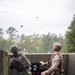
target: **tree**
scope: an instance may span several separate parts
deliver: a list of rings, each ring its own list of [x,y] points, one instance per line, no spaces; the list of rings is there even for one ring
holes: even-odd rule
[[[19,38],[21,38],[19,34],[17,34],[14,39],[14,40],[16,43],[16,44],[22,40]]]
[[[7,35],[8,34],[10,38],[10,44],[11,46],[11,42],[14,37],[16,32],[19,32],[13,27],[9,27],[6,31]]]
[[[43,34],[42,37],[42,43],[43,41],[42,46],[43,52],[51,52],[53,43],[51,35],[51,33],[47,33],[49,34]]]
[[[21,41],[23,41],[25,37],[25,35],[23,33],[21,36]]]
[[[9,48],[8,41],[2,37],[0,37],[0,49],[8,50]]]
[[[42,47],[42,43],[41,38],[39,34],[34,33],[31,38],[31,51],[37,53],[35,52],[39,53],[42,52],[41,45]]]
[[[70,26],[68,27],[68,31],[66,33],[66,48],[68,52],[75,52],[75,14],[74,16]]]
[[[27,48],[25,49],[29,52],[31,52],[31,37],[30,36],[26,36],[23,41],[20,42],[20,44],[22,48]]]
[[[0,28],[0,36],[2,37],[4,33],[3,34],[3,30],[4,29]]]
[[[65,47],[66,47],[65,44],[65,37],[60,34],[59,33],[58,41],[62,46],[61,52],[66,52]]]

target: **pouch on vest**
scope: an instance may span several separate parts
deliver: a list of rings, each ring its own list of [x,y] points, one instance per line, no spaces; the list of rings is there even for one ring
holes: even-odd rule
[[[23,65],[23,66],[25,69],[25,70],[29,69],[29,68],[31,64],[29,60],[26,56],[21,55],[18,57],[14,59],[18,61]]]

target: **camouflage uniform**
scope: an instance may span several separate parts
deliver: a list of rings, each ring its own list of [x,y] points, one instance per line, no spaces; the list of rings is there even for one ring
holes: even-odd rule
[[[50,60],[51,64],[51,68],[50,66],[49,69],[41,73],[43,74],[40,75],[61,75],[61,73],[60,73],[62,69],[62,60],[63,62],[62,58],[63,60],[62,55],[56,54],[57,55],[52,55],[51,59]]]
[[[16,69],[17,73],[17,75],[32,75],[31,70],[31,64],[29,60],[30,59],[27,59],[25,55],[18,52],[18,48],[16,46],[12,46],[11,51],[13,54],[13,55],[9,62],[9,69]]]
[[[9,69],[16,69],[17,71],[17,75],[32,75],[30,69],[31,71],[31,66],[28,67],[30,68],[26,67],[28,68],[24,68],[24,66],[16,59],[21,56],[19,55],[16,56],[18,57],[12,57],[10,61],[9,62]]]
[[[61,44],[57,43],[56,43],[53,45],[54,55],[53,54],[50,60],[51,65],[48,70],[45,71],[40,74],[42,75],[61,75],[62,74],[63,75],[63,59],[62,55],[59,54],[59,52],[61,49]]]

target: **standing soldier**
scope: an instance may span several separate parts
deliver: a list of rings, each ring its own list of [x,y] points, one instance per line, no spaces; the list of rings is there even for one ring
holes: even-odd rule
[[[57,43],[56,42],[53,46],[54,53],[51,57],[49,61],[50,62],[46,62],[40,61],[41,66],[42,65],[46,65],[47,64],[51,66],[48,68],[49,69],[41,73],[41,75],[63,75],[64,70],[63,69],[63,58],[61,54],[59,52],[61,49],[61,44]]]
[[[16,69],[17,71],[17,75],[32,75],[31,70],[30,72],[31,68],[31,64],[29,60],[24,54],[20,53],[19,53],[18,49],[19,50],[17,46],[13,45],[12,47],[11,45],[11,52],[13,53],[12,57],[9,62],[9,69]]]

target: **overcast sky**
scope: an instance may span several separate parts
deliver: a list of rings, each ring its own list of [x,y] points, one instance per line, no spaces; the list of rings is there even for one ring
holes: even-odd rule
[[[65,35],[66,31],[72,20],[73,16],[75,13],[75,0],[0,0],[0,28],[4,29],[4,33],[8,28],[9,27],[11,26],[17,29],[19,34],[23,34],[28,35],[33,34],[35,32],[40,34],[44,34],[48,33],[48,32],[57,34],[58,35],[60,34]],[[23,25],[23,27],[20,26]],[[6,36],[6,34],[3,35]]]

